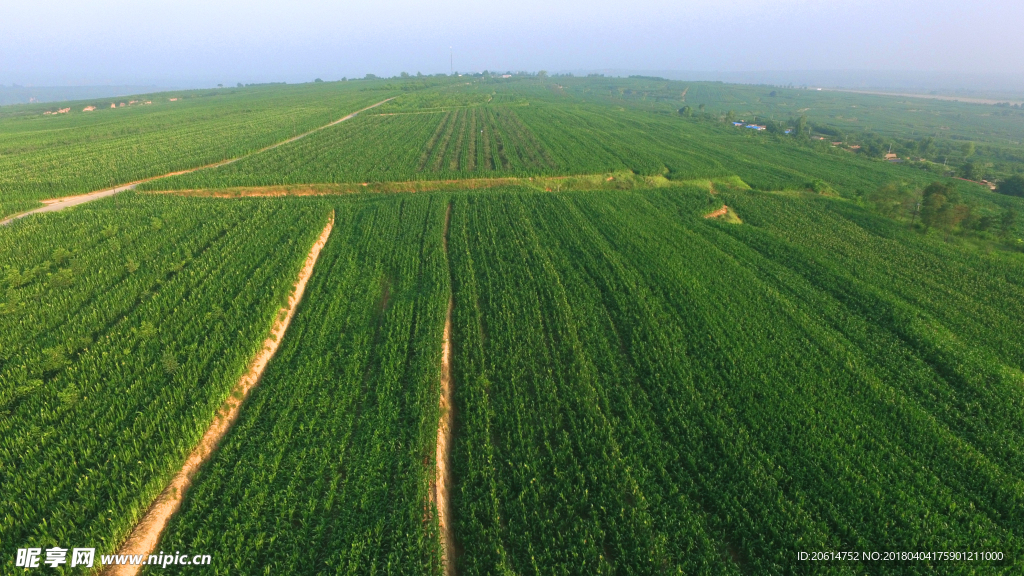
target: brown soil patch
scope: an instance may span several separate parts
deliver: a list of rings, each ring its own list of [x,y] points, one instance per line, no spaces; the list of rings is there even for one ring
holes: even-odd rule
[[[703,217],[707,219],[716,218],[720,218],[721,220],[730,224],[742,224],[743,222],[734,209],[723,205],[723,207]]]
[[[318,239],[311,248],[286,306],[281,309],[261,349],[221,407],[198,445],[189,456],[181,469],[152,505],[116,554],[123,555],[143,555],[143,562],[155,550],[170,519],[180,508],[184,495],[200,467],[209,460],[220,442],[237,419],[244,401],[250,392],[258,383],[267,365],[276,352],[303,296],[304,291],[320,253],[329,238],[334,222],[333,213]],[[105,576],[135,576],[142,566],[110,565],[101,573]]]
[[[716,218],[724,216],[728,214],[728,207],[723,205],[723,207],[710,213],[705,215],[704,218],[708,219],[712,218]]]

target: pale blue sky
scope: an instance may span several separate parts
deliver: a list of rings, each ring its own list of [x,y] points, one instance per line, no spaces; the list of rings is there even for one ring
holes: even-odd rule
[[[830,0],[619,0],[432,1],[392,0],[352,3],[317,0],[92,0],[88,2],[0,0],[0,83],[40,84],[213,83],[330,80],[367,74],[390,75],[403,71],[448,72],[448,46],[454,46],[456,70],[585,70],[589,69],[743,71],[766,70],[914,70],[998,73],[1024,78],[1024,3],[1019,0]]]

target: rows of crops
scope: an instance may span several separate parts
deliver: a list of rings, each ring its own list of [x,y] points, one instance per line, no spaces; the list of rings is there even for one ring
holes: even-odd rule
[[[72,113],[55,117],[38,115],[0,118],[0,217],[25,209],[41,199],[84,193],[174,171],[201,166],[248,153],[334,121],[351,112],[398,93],[362,83],[338,83],[288,87],[271,87],[192,94],[173,102],[161,97],[152,105]]]
[[[437,432],[441,341],[449,288],[442,237],[447,201],[441,196],[408,196],[365,202],[340,203],[332,236],[322,253],[303,302],[284,343],[221,449],[200,475],[184,507],[161,542],[163,549],[204,550],[216,557],[210,574],[320,574],[325,572],[359,574],[416,574],[440,572],[440,549],[429,494]]]
[[[626,171],[645,176],[664,176],[677,181],[735,176],[762,190],[805,189],[818,180],[847,195],[866,192],[894,180],[922,180],[925,176],[914,171],[845,154],[824,153],[780,139],[642,109],[622,108],[603,100],[596,102],[547,94],[526,86],[505,88],[503,94],[520,100],[516,105],[479,104],[480,86],[463,87],[469,105],[419,111],[403,102],[404,95],[379,111],[284,147],[228,166],[151,183],[143,188],[163,190],[322,183],[377,182],[505,176],[592,174]],[[436,96],[454,99],[452,86]]]
[[[445,112],[422,112],[368,113],[352,121],[336,126],[284,147],[217,169],[172,178],[150,184],[145,189],[185,189],[319,183],[326,182],[403,181],[423,179],[467,178],[500,175],[529,176],[535,174],[552,172],[556,167],[549,153],[518,116],[518,109],[494,106],[461,107]]]
[[[248,201],[200,201],[126,194],[67,212],[24,220],[0,229],[0,267],[4,291],[0,296],[0,511],[0,555],[9,560],[21,546],[93,546],[111,553],[180,466],[263,341],[312,244],[325,223],[328,210],[316,202]]]
[[[703,220],[707,196],[673,190],[646,194],[478,195],[459,198],[453,215],[451,243],[455,301],[455,378],[459,436],[454,448],[456,534],[463,549],[460,574],[549,571],[565,573],[780,573],[784,571],[931,574],[934,562],[798,564],[796,553],[829,550],[987,550],[1018,558],[1024,549],[1021,357],[1013,336],[1022,333],[1022,267],[991,257],[971,257],[892,228],[898,239],[879,237],[880,222],[863,214],[752,193],[727,198],[749,223],[740,226]],[[973,573],[980,565],[942,563],[943,573]]]

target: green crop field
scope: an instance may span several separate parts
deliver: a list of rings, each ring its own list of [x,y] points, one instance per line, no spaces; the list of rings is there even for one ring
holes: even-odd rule
[[[275,86],[162,94],[139,96],[140,103],[112,110],[106,100],[94,111],[82,112],[91,101],[70,103],[71,112],[51,117],[41,114],[42,106],[32,107],[36,113],[0,114],[0,218],[38,205],[39,200],[86,193],[180,170],[190,169],[243,155],[329,123],[359,109],[400,93],[384,87],[336,83],[285,88]],[[114,99],[114,103],[132,102],[134,98]]]
[[[128,195],[49,217],[22,221],[0,229],[0,266],[5,272],[0,328],[0,548],[5,559],[24,541],[48,546],[88,540],[110,553],[183,463],[261,342],[328,212],[317,204],[263,201],[217,202],[135,197]]]
[[[47,116],[43,105],[0,108],[0,217],[33,208],[40,200],[93,191],[237,157],[236,162],[145,182],[136,189],[52,213],[31,214],[0,228],[0,573],[11,573],[18,549],[90,546],[109,566],[154,503],[228,406],[242,400],[239,414],[190,482],[151,551],[211,555],[210,566],[144,566],[143,574],[1013,574],[1024,562],[1024,200],[1011,194],[1024,134],[1016,108],[929,100],[911,113],[904,97],[632,78],[465,75],[266,86],[141,96],[145,104]],[[248,397],[232,392],[262,353],[272,356]],[[963,178],[964,164],[987,171],[1000,190]],[[333,213],[333,227],[313,268],[307,259]],[[875,149],[889,141],[904,162],[886,162]],[[855,553],[842,559],[804,560],[803,553]],[[293,319],[281,335],[282,307],[297,302]],[[764,122],[763,132],[733,126],[731,119]],[[934,155],[963,153],[949,170]],[[310,272],[301,301],[289,296]],[[64,565],[58,574],[100,574]],[[912,553],[884,561],[869,554]]]
[[[705,221],[703,195],[671,190],[644,194],[497,195],[460,197],[452,221],[461,438],[456,454],[460,543],[465,547],[463,574],[546,571],[591,573],[769,573],[786,571],[799,550],[908,550],[972,547],[1021,550],[1022,372],[1020,341],[1024,271],[1020,262],[958,255],[846,214],[828,201],[808,204],[754,193],[726,198],[749,222],[741,226]],[[876,569],[870,562],[835,565],[836,573],[866,573]],[[888,568],[886,572],[928,570],[923,565]]]
[[[440,565],[437,536],[425,514],[438,415],[438,368],[448,291],[448,273],[441,244],[446,204],[443,198],[426,196],[337,206],[336,229],[324,250],[309,289],[311,293],[291,328],[289,339],[253,397],[235,431],[199,481],[186,508],[168,532],[163,545],[184,550],[232,550],[231,558],[212,573],[381,573],[410,574],[435,572]]]
[[[679,181],[737,175],[756,188],[769,190],[802,189],[817,179],[850,196],[898,178],[926,182],[928,174],[833,151],[817,151],[769,135],[741,133],[732,128],[642,109],[614,107],[547,93],[527,84],[512,103],[479,102],[479,86],[451,87],[447,92],[450,109],[420,108],[418,101],[404,102],[402,98],[345,123],[326,129],[301,141],[221,167],[143,184],[145,190],[199,189],[321,183],[376,182],[506,176],[522,177],[611,173],[625,171],[644,176],[662,176]]]

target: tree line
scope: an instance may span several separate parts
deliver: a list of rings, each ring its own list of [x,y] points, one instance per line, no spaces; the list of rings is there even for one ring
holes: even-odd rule
[[[954,233],[974,235],[998,239],[1005,242],[1012,240],[1019,215],[1014,209],[1008,208],[1000,214],[983,213],[975,203],[963,201],[955,183],[934,182],[920,190],[906,183],[890,183],[866,195],[865,199],[876,212],[887,217],[908,222],[911,226],[921,228],[925,231],[935,229],[945,234],[947,238]]]

